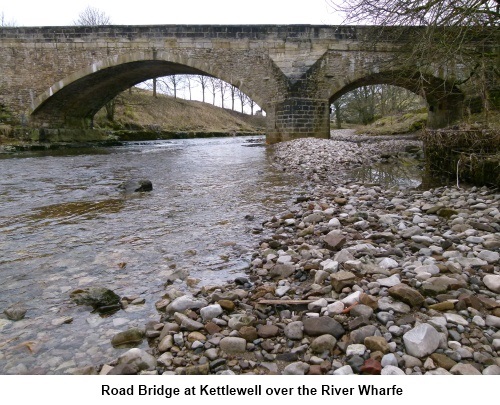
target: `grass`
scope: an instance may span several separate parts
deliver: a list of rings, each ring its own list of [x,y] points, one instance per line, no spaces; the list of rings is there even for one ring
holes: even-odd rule
[[[133,93],[124,92],[117,98],[114,120],[110,122],[106,117],[105,108],[98,112],[93,120],[96,128],[125,129],[132,129],[152,131],[179,132],[225,132],[229,133],[246,132],[261,132],[265,127],[265,117],[253,116],[217,107],[210,104],[197,101],[190,101],[163,95],[154,98],[151,92],[134,89]]]
[[[368,125],[357,127],[355,131],[359,134],[382,135],[402,134],[414,132],[423,128],[427,120],[427,112],[410,112],[403,114],[383,117]]]

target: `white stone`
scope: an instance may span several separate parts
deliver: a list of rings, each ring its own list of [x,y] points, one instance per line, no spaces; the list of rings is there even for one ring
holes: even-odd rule
[[[485,276],[484,276],[482,281],[486,286],[489,290],[494,291],[492,292],[500,293],[500,275],[493,274],[489,274]]]
[[[432,274],[424,272],[422,272],[417,274],[416,274],[415,278],[419,281],[423,281],[427,280],[432,277]]]
[[[419,358],[432,354],[438,347],[440,343],[440,336],[434,327],[429,324],[425,323],[417,326],[403,335],[403,339],[406,350],[409,355]]]
[[[277,259],[277,263],[281,264],[285,264],[293,262],[292,261],[292,256],[288,255],[282,255]]]
[[[314,276],[314,283],[319,285],[323,284],[325,280],[329,277],[330,273],[327,272],[323,270],[317,270]]]
[[[344,262],[343,266],[345,270],[361,270],[363,266],[363,263],[359,260],[349,260],[345,262]]]
[[[277,288],[276,287],[275,294],[277,297],[281,297],[285,295],[290,289],[292,287],[284,285],[286,286],[281,286]]]
[[[365,354],[366,350],[366,346],[362,344],[352,344],[348,346],[347,345],[346,354],[347,356],[356,355],[362,356]]]
[[[320,265],[323,268],[321,269],[329,273],[333,273],[338,271],[339,263],[336,261],[329,259],[326,260],[321,262]]]
[[[475,236],[470,236],[466,238],[466,242],[473,244],[480,244],[484,242],[484,238]]]
[[[464,363],[458,363],[451,368],[450,371],[451,374],[460,375],[481,375],[481,374],[475,367],[470,364]]]
[[[391,258],[384,258],[377,264],[381,267],[386,269],[390,269],[398,267],[398,262]]]
[[[485,321],[481,316],[477,315],[475,315],[472,320],[472,322],[476,325],[480,327],[484,327],[486,325]]]
[[[341,225],[340,221],[336,218],[332,218],[328,223],[328,226],[331,228],[337,228],[341,227]]]
[[[354,373],[352,368],[350,365],[346,365],[337,369],[332,373],[335,375],[353,375]]]
[[[436,265],[422,265],[424,266],[419,266],[414,270],[416,274],[421,273],[428,273],[432,275],[434,275],[439,274],[440,270],[439,269]]]
[[[348,306],[353,305],[358,302],[359,302],[359,300],[361,293],[360,291],[355,291],[357,292],[352,293],[343,299],[341,300],[344,304]]]
[[[398,366],[398,362],[396,357],[395,354],[391,353],[387,353],[389,354],[386,354],[382,357],[381,362],[382,367],[391,366]]]
[[[290,364],[284,368],[283,373],[285,375],[304,375],[308,372],[310,367],[309,364],[302,362],[296,362]]]
[[[168,305],[166,309],[167,313],[181,312],[181,313],[189,309],[196,309],[201,308],[207,306],[207,302],[204,300],[193,299],[195,298],[185,295],[176,299]]]
[[[330,304],[326,306],[326,311],[328,315],[332,315],[341,314],[345,308],[345,304],[344,303],[340,301],[336,301],[336,302]]]
[[[392,287],[396,285],[401,283],[401,281],[398,275],[395,274],[390,277],[377,279],[377,281],[381,286],[388,287]]]
[[[308,310],[320,309],[327,306],[328,304],[327,300],[325,298],[321,298],[317,300],[308,304]]]
[[[491,264],[496,262],[499,260],[500,256],[499,252],[495,252],[487,250],[484,250],[480,252],[478,256],[481,260],[484,260]]]
[[[456,324],[465,326],[469,325],[469,322],[460,315],[452,313],[444,313],[444,316],[448,322]]]
[[[500,328],[500,317],[499,317],[492,315],[487,315],[486,318],[486,325],[491,326],[498,328]]]
[[[482,373],[484,375],[500,375],[500,366],[496,365],[492,365],[485,368]]]
[[[381,371],[381,375],[405,375],[404,371],[397,367],[393,365],[386,365]]]
[[[408,305],[402,302],[391,299],[393,298],[387,297],[383,297],[378,300],[378,306],[381,311],[392,311],[390,310],[400,313],[410,313],[412,308]]]
[[[301,321],[295,321],[286,325],[284,329],[284,333],[287,338],[293,340],[301,340],[303,337],[303,322]]]
[[[217,317],[223,313],[223,311],[222,307],[218,304],[214,304],[201,308],[200,313],[201,316],[204,321],[210,320]]]
[[[143,350],[138,348],[133,348],[122,354],[118,359],[118,364],[126,364],[135,367],[139,370],[155,370],[157,363],[157,361],[155,357]]]

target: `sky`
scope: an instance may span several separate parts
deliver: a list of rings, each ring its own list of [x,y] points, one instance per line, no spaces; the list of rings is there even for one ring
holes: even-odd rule
[[[104,12],[110,17],[113,24],[120,25],[182,24],[310,24],[316,25],[329,24],[338,24],[341,20],[333,11],[326,0],[253,0],[249,1],[233,0],[139,0],[135,1],[111,0],[0,0],[0,15],[3,11],[5,21],[12,22],[19,26],[39,26],[70,25],[87,6],[91,6]]]

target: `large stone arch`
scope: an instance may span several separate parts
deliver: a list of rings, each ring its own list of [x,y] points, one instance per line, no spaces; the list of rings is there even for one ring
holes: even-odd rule
[[[211,65],[199,59],[191,59],[185,55],[163,51],[139,52],[111,57],[94,63],[69,75],[55,83],[36,98],[33,102],[30,119],[40,126],[55,127],[86,127],[89,120],[108,102],[121,92],[148,79],[175,74],[201,74],[219,78],[237,87],[254,100],[261,106],[265,106],[265,98],[260,95],[259,91],[248,85],[246,80],[232,72],[227,72],[223,68]]]
[[[456,121],[462,116],[463,108],[464,95],[457,87],[454,83],[430,74],[412,73],[399,70],[346,76],[335,82],[330,89],[330,104],[345,94],[353,90],[362,86],[385,84],[401,87],[411,91],[424,98],[427,103],[429,112],[428,123],[429,127],[437,128],[447,126]]]

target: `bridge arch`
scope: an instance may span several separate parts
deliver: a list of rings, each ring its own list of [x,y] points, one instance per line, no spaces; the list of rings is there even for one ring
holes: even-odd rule
[[[33,101],[31,111],[31,118],[40,125],[64,127],[86,127],[90,119],[108,102],[120,93],[133,86],[152,78],[176,74],[197,74],[216,77],[234,85],[262,106],[265,104],[265,98],[242,77],[236,74],[233,69],[229,72],[223,68],[208,63],[198,59],[191,59],[186,55],[164,51],[139,52],[122,55],[117,55],[94,63],[69,75],[55,83],[41,94]]]
[[[330,93],[329,99],[331,104],[345,94],[355,89],[363,86],[384,84],[396,86],[404,88],[424,98],[428,106],[428,126],[435,128],[444,127],[454,122],[462,116],[464,95],[453,82],[445,80],[430,74],[420,74],[403,71],[385,71],[385,72],[361,74],[352,77],[347,76],[339,80],[329,89]]]

